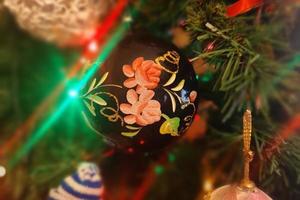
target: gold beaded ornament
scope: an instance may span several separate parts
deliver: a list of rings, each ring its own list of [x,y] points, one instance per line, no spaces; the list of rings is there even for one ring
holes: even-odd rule
[[[252,125],[252,119],[251,112],[248,108],[243,115],[243,142],[244,164],[244,176],[240,184],[232,184],[223,186],[218,188],[205,197],[205,200],[273,200],[261,190],[255,186],[254,182],[250,178],[249,173],[250,175],[250,163],[253,159],[254,155],[250,148],[251,143]]]

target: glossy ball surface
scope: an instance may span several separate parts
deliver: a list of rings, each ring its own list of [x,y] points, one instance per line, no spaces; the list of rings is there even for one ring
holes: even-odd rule
[[[248,189],[243,189],[236,185],[226,185],[216,189],[216,190],[211,193],[210,197],[207,198],[207,200],[253,200],[272,200],[269,196],[259,189],[257,188],[256,187],[250,190]]]
[[[199,100],[198,99],[197,83],[194,70],[187,58],[179,52],[177,48],[161,41],[144,35],[133,34],[124,38],[113,51],[105,62],[90,80],[83,90],[83,98],[85,110],[85,117],[91,126],[108,141],[116,147],[128,150],[129,152],[142,151],[155,151],[164,148],[184,134],[189,127],[193,119],[196,112]]]

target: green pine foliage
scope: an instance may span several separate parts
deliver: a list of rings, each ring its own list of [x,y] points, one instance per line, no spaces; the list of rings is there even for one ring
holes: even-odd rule
[[[254,135],[257,158],[253,167],[258,171],[255,178],[259,184],[272,194],[279,199],[292,199],[299,195],[299,154],[295,145],[299,140],[299,135],[287,139],[278,145],[277,152],[270,156],[266,156],[266,146],[274,145],[272,139],[277,136],[284,124],[289,119],[299,112],[299,108],[293,99],[299,97],[299,88],[293,87],[300,82],[294,77],[299,77],[299,54],[290,48],[288,40],[291,27],[287,27],[287,20],[284,16],[283,9],[268,13],[264,10],[268,5],[260,8],[261,10],[229,19],[225,14],[225,2],[220,0],[204,1],[193,0],[187,8],[187,30],[191,32],[195,43],[199,44],[202,48],[196,51],[194,60],[202,59],[212,68],[214,73],[212,81],[208,84],[208,91],[214,96],[219,93],[223,100],[217,102],[221,112],[217,113],[221,116],[218,123],[225,123],[227,128],[232,127],[232,132],[240,132],[241,127],[233,125],[241,122],[237,117],[246,107],[250,107],[255,112],[254,119]],[[227,133],[217,124],[213,123],[208,138],[216,134],[220,137]],[[237,135],[231,134],[228,141],[236,141]],[[225,139],[218,138],[220,142],[225,142]],[[297,134],[297,130],[293,130],[292,135]],[[288,190],[289,194],[283,193],[283,190]],[[210,50],[209,45],[214,45]],[[280,120],[278,115],[282,115]],[[237,170],[238,167],[231,168]]]
[[[258,97],[262,103],[262,107],[267,113],[268,107],[267,99],[273,88],[272,81],[277,75],[276,73],[283,64],[278,60],[274,59],[274,53],[272,48],[287,48],[284,42],[276,38],[282,30],[281,24],[275,23],[277,19],[269,19],[268,24],[257,24],[257,19],[255,15],[232,18],[226,17],[225,10],[225,5],[223,1],[193,1],[187,9],[188,17],[187,16],[188,30],[192,32],[196,41],[203,45],[202,50],[194,59],[202,59],[212,67],[217,75],[215,81],[213,89],[217,92],[222,92],[224,96],[224,104],[221,111],[225,122],[235,113],[236,110],[241,111],[247,106],[253,105]],[[208,48],[210,44],[212,49]]]

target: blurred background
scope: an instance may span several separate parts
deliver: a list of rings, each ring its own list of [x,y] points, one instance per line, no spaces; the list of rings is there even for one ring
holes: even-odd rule
[[[274,199],[295,200],[300,198],[300,106],[299,102],[300,86],[300,27],[299,0],[155,0],[76,0],[72,1],[56,0],[0,0],[0,199],[11,200],[19,199],[26,200],[46,199],[50,189],[56,187],[84,161],[95,162],[100,169],[105,189],[103,198],[111,200],[137,200],[146,199],[165,200],[169,199],[192,200],[199,200],[220,186],[237,182],[243,177],[242,124],[242,116],[246,107],[251,108],[253,117],[253,133],[251,149],[256,153],[251,166],[251,178],[258,187]],[[99,57],[105,60],[116,43],[129,32],[145,31],[164,42],[173,43],[189,58],[197,75],[200,99],[198,111],[190,128],[178,142],[160,153],[137,155],[116,150],[110,146],[98,135],[92,132],[82,117],[78,98],[78,91],[73,89],[75,84],[82,78],[82,73]],[[207,22],[214,25],[218,30],[207,29]]]

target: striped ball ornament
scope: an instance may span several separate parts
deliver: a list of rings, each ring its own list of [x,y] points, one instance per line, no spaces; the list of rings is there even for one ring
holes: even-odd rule
[[[103,192],[103,185],[100,174],[99,169],[95,164],[85,162],[80,164],[76,172],[69,176],[64,179],[58,187],[50,190],[48,200],[100,200]]]

